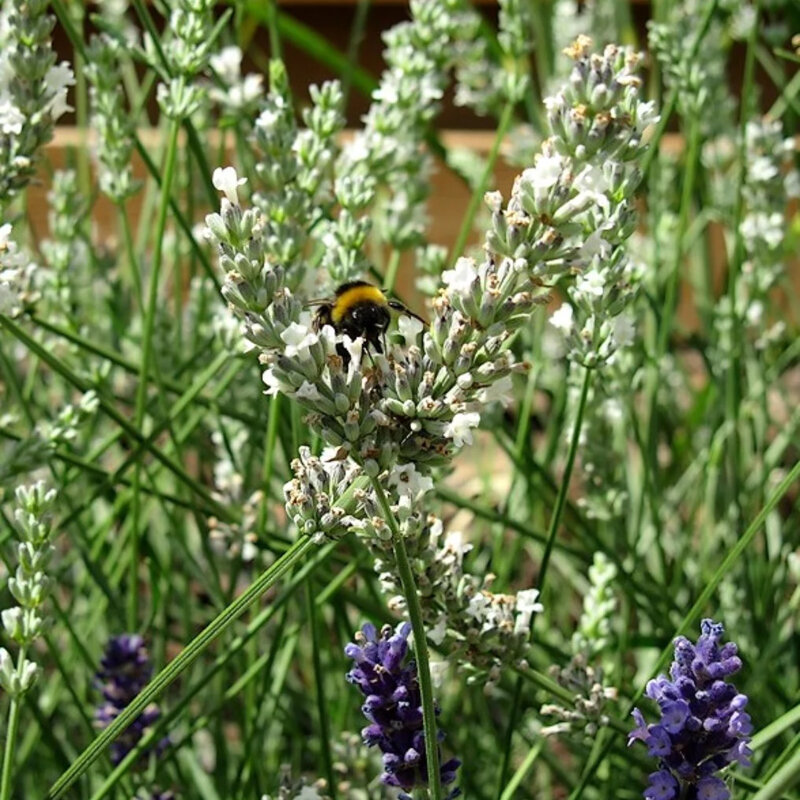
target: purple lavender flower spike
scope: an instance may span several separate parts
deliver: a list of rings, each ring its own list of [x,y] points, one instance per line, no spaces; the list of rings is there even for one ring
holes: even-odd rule
[[[646,800],[672,800],[680,795],[688,800],[729,800],[730,794],[726,785],[715,773],[734,762],[749,767],[751,722],[745,710],[748,698],[725,680],[743,666],[734,643],[719,645],[724,632],[723,624],[706,619],[701,622],[701,635],[695,645],[683,636],[675,640],[675,655],[670,670],[671,680],[662,674],[647,684],[646,695],[658,703],[662,715],[658,723],[648,725],[639,708],[632,710],[636,728],[629,734],[629,745],[638,739],[646,745],[650,755],[659,758],[659,770],[650,775],[650,784],[644,792]]]
[[[142,637],[136,634],[123,634],[112,638],[108,641],[96,678],[96,684],[103,697],[103,702],[96,708],[95,723],[98,728],[106,728],[147,684],[152,674],[150,659]],[[161,715],[161,711],[155,704],[151,704],[142,713],[110,746],[110,757],[113,764],[118,764],[135,746]],[[156,752],[160,754],[170,742],[166,737],[156,747]]]
[[[413,661],[406,662],[411,625],[407,623],[399,625],[395,631],[387,624],[379,633],[374,625],[367,623],[355,637],[356,641],[347,645],[344,650],[345,654],[354,661],[354,666],[347,674],[347,680],[357,686],[366,697],[362,710],[370,724],[361,731],[366,746],[378,746],[383,754],[384,771],[380,778],[385,785],[401,788],[400,800],[410,800],[409,792],[418,787],[427,785],[427,768],[421,700],[416,665]],[[459,759],[452,759],[440,765],[440,780],[443,787],[456,781]],[[454,787],[444,800],[450,800],[460,795],[460,789]],[[440,730],[439,739],[444,738]]]

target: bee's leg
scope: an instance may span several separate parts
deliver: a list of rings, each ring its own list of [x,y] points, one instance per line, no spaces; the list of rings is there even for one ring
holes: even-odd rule
[[[340,343],[336,343],[336,349],[337,353],[341,358],[343,363],[343,367],[345,371],[347,370],[349,365],[350,359],[350,355],[346,348]]]
[[[372,331],[370,336],[366,338],[365,344],[369,346],[370,345],[374,348],[377,353],[383,353],[385,349],[385,330],[379,333],[375,331]]]

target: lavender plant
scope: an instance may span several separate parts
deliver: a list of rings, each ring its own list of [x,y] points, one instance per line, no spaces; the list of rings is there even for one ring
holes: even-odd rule
[[[112,1],[87,10],[61,1],[6,0],[0,12],[0,580],[9,626],[34,613],[47,621],[26,649],[4,632],[0,797],[253,798],[397,799],[567,797],[791,797],[800,769],[796,753],[797,459],[796,177],[793,135],[798,91],[790,3],[687,2],[650,7],[606,0],[536,4],[503,0],[494,11],[458,0],[420,0],[402,11],[359,4],[321,15],[288,4]],[[15,520],[14,486],[42,481],[56,489],[59,503],[36,518],[60,533],[47,570],[24,567],[51,554],[49,538],[22,554],[34,532]],[[352,279],[388,322],[385,331],[346,325],[324,301]],[[740,653],[706,620],[697,645],[683,638],[705,616],[726,620]],[[328,35],[353,21],[345,54]],[[389,31],[378,29],[394,13],[406,17]]]

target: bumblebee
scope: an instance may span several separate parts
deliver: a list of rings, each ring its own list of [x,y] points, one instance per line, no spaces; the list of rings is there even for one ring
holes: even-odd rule
[[[332,326],[337,332],[346,334],[352,338],[363,337],[367,345],[373,347],[376,352],[383,352],[385,334],[391,319],[390,309],[410,316],[425,324],[424,320],[398,301],[388,298],[381,289],[365,281],[354,281],[345,283],[338,287],[333,298],[317,301],[309,304],[319,306],[315,314],[313,326],[316,331],[327,325]]]

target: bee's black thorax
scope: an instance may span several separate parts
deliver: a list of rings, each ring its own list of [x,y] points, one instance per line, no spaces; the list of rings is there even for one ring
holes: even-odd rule
[[[344,314],[338,325],[338,329],[352,338],[363,337],[369,345],[373,346],[377,352],[382,352],[382,339],[388,327],[390,320],[390,314],[387,307],[378,305],[367,300],[355,304]]]
[[[346,334],[353,339],[361,337],[365,340],[366,350],[370,348],[379,353],[384,350],[384,337],[391,320],[391,309],[419,318],[397,301],[389,300],[381,289],[365,281],[353,281],[340,285],[331,299],[323,302],[319,306],[314,318],[314,327],[318,330],[328,324],[338,333]],[[336,349],[347,362],[344,348],[340,346]]]

